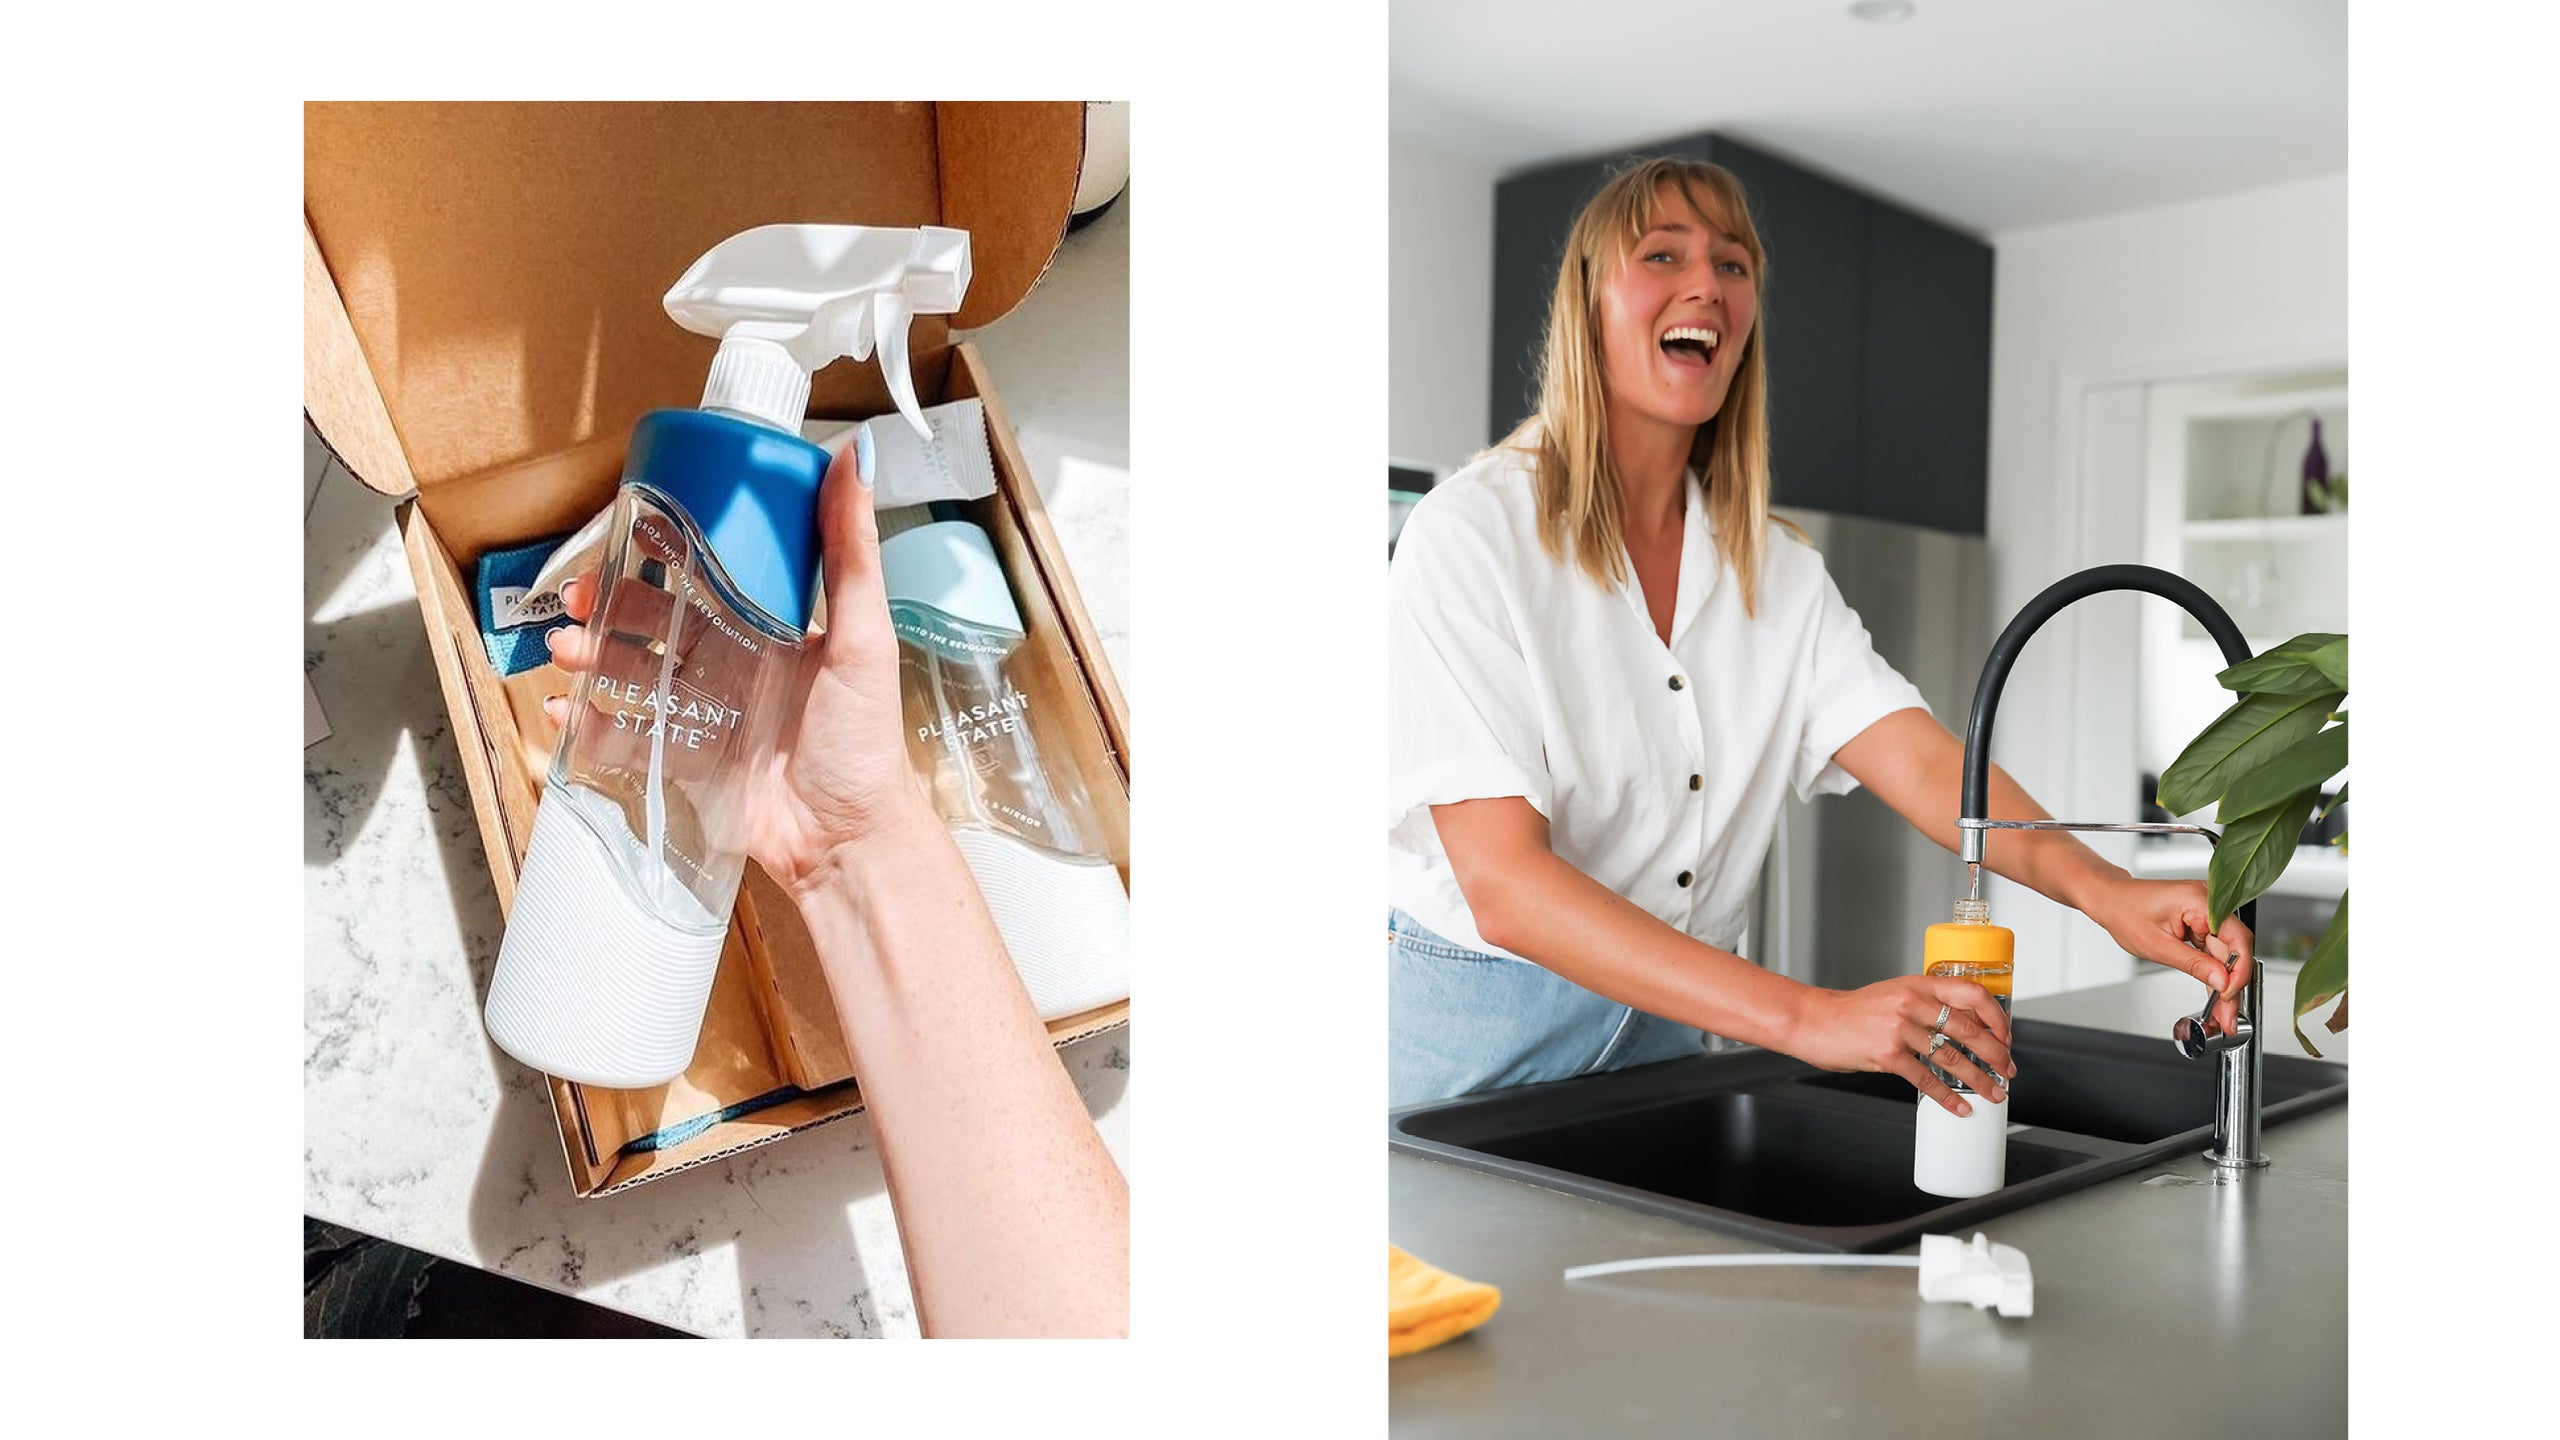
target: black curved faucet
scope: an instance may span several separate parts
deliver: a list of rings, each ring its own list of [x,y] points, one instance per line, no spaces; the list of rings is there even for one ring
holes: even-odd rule
[[[2231,666],[2252,658],[2247,643],[2224,609],[2192,581],[2155,567],[2121,564],[2096,567],[2072,574],[2046,588],[2021,609],[1995,641],[1977,685],[1967,725],[1959,819],[1959,854],[1977,880],[1988,831],[1998,829],[2200,834],[2213,844],[2219,836],[2200,826],[2049,821],[1994,821],[1987,818],[1989,751],[1994,715],[2008,673],[2028,639],[2049,619],[2071,603],[2102,592],[2131,590],[2167,598],[2198,620]],[[2259,1148],[2264,1049],[2259,1035],[2262,993],[2261,972],[2253,966],[2232,1033],[2216,1034],[2210,1028],[2211,991],[2203,1013],[2180,1021],[2172,1039],[2181,1053],[2191,1058],[2220,1055],[2211,1161],[2229,1168],[2253,1168],[2267,1164]],[[2253,901],[2240,907],[2242,922],[2255,930]]]

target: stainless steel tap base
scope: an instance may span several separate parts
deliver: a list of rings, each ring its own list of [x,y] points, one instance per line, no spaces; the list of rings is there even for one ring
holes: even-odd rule
[[[2213,1151],[2200,1152],[2208,1160],[2219,1168],[2235,1170],[2265,1168],[2270,1164],[2269,1160],[2262,1155],[2251,1158],[2226,1158]]]

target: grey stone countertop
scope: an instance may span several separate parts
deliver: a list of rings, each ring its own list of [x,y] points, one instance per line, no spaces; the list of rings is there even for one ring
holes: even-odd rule
[[[306,750],[304,1204],[309,1215],[701,1335],[900,1336],[917,1333],[913,1301],[866,1114],[597,1200],[573,1199],[551,1106],[538,1076],[491,1045],[479,1016],[503,927],[389,501],[367,490],[306,442],[306,674],[332,732]],[[1052,270],[1013,315],[967,337],[984,353],[1123,692],[1130,681],[1127,591],[1127,275],[1130,195],[1068,238]],[[1061,1055],[1116,1162],[1128,1169],[1129,1029],[1066,1046]]]
[[[1803,1435],[2016,1437],[2157,1436],[2199,1426],[2234,1435],[2343,1435],[2347,1421],[2347,1106],[2267,1128],[2265,1170],[2222,1173],[2198,1155],[2156,1164],[1974,1227],[2025,1252],[2034,1271],[2035,1313],[2022,1319],[1918,1298],[1911,1269],[1752,1268],[1671,1270],[1564,1283],[1567,1265],[1665,1255],[1767,1251],[1735,1237],[1415,1157],[1390,1155],[1390,1240],[1428,1263],[1501,1288],[1501,1309],[1477,1331],[1390,1364],[1390,1411],[1397,1436]],[[2192,980],[2161,970],[2127,983],[2018,1002],[2021,1016],[2158,1035],[2201,994]],[[2277,966],[2266,982],[2269,1014],[2289,1017],[2292,972]],[[2347,1039],[2304,1026],[2329,1059],[2344,1060]],[[2281,1018],[2271,1026],[2271,1054],[2302,1054]]]

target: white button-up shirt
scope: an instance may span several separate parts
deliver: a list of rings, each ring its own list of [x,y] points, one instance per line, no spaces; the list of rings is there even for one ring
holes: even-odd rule
[[[1675,929],[1727,950],[1740,943],[1754,886],[1788,785],[1802,798],[1856,787],[1832,755],[1875,720],[1902,708],[1928,708],[1917,689],[1881,659],[1812,548],[1772,523],[1754,615],[1746,615],[1739,587],[1715,545],[1701,487],[1691,473],[1670,644],[1659,639],[1633,575],[1613,590],[1545,554],[1537,538],[1532,457],[1498,451],[1441,482],[1408,516],[1390,569],[1389,700],[1391,903],[1448,940],[1489,952],[1456,882],[1428,806],[1520,795],[1547,819],[1554,853]]]

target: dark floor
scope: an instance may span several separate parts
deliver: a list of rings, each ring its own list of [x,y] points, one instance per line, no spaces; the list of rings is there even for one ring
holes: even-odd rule
[[[693,1338],[681,1332],[472,1267],[433,1257],[305,1216],[305,1338]]]

